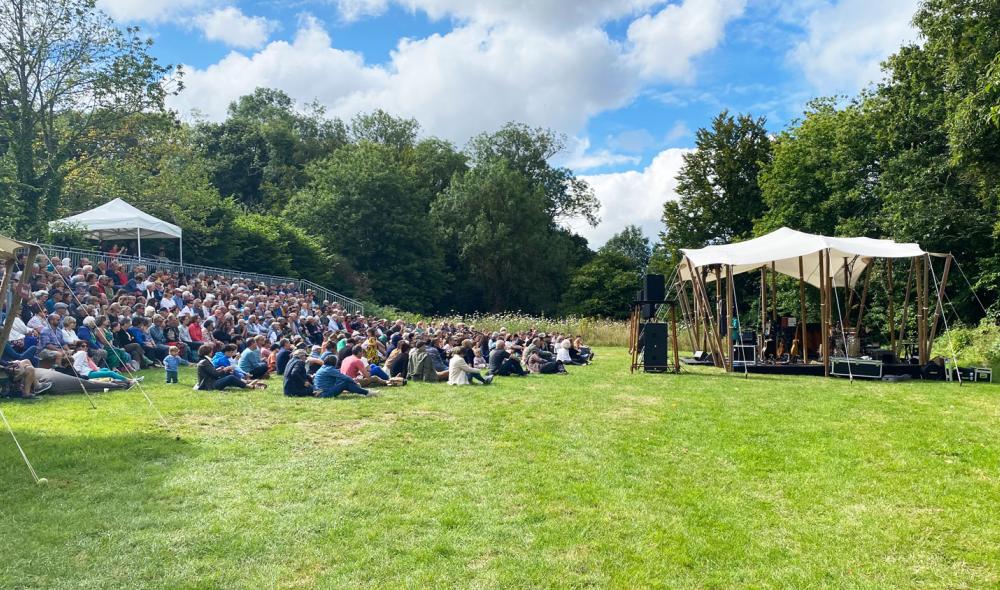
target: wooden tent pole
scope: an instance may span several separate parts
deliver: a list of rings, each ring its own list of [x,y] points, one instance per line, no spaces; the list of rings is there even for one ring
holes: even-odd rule
[[[689,267],[695,270],[692,273],[693,281],[693,289],[695,293],[695,297],[702,307],[703,313],[701,314],[708,347],[713,352],[713,364],[720,369],[724,366],[721,359],[721,350],[719,350],[718,341],[716,337],[717,333],[715,329],[711,307],[705,287],[704,278],[701,273],[700,269],[695,269],[688,258],[686,259]]]
[[[807,327],[807,313],[805,293],[804,268],[803,259],[800,255],[798,258],[799,280],[800,311],[801,315],[800,322],[801,342],[800,342],[803,361],[807,365],[809,361]]]
[[[924,364],[930,361],[930,351],[928,345],[928,331],[929,310],[930,288],[930,267],[931,261],[929,255],[925,255],[923,261],[923,300],[922,313],[924,336],[923,335],[924,357]]]
[[[861,329],[869,287],[871,275],[871,262],[863,272],[865,272],[865,279],[862,294],[859,303],[859,313],[856,324],[855,331],[856,337],[860,339]]]
[[[760,266],[760,273],[760,332],[758,340],[758,347],[762,357],[766,346],[765,336],[766,328],[766,319],[767,315],[766,310],[767,291],[766,266]]]
[[[845,286],[845,292],[844,296],[845,308],[842,320],[842,326],[850,326],[850,320],[851,308],[853,304],[852,297],[853,292],[851,288],[850,270],[847,256],[843,258],[843,271]],[[843,335],[845,342],[845,352],[847,347],[846,338],[846,334]]]
[[[676,305],[671,305],[670,310],[671,332],[672,338],[671,336],[673,350],[674,368],[675,373],[680,373],[680,367],[677,332],[676,311]]]
[[[920,365],[926,364],[924,347],[925,339],[924,310],[925,312],[924,295],[924,261],[918,255],[915,259],[916,291],[916,309],[917,331],[917,339],[918,361]]]
[[[888,298],[888,329],[890,341],[890,350],[894,359],[897,353],[895,333],[895,314],[893,284],[893,259],[889,257],[886,261],[886,286]]]
[[[39,246],[31,245],[29,248],[24,267],[19,283],[18,288],[12,295],[10,309],[8,309],[7,314],[2,330],[0,330],[0,346],[5,346],[14,322],[20,311],[22,300],[20,293],[23,292],[22,286],[29,285],[33,274],[33,268],[35,259],[40,250]],[[3,284],[5,287],[11,284],[13,274],[13,270],[16,259],[12,259],[7,264]],[[6,288],[0,292],[0,297],[5,297],[6,293]]]
[[[945,260],[944,268],[940,282],[938,286],[938,291],[937,302],[933,318],[931,323],[928,344],[929,351],[931,350],[936,336],[938,321],[944,312],[943,304],[943,300],[951,264],[953,257],[949,254]]]
[[[680,305],[683,319],[688,326],[687,332],[692,353],[697,350],[696,337],[696,324],[691,316],[689,303],[687,297],[686,285],[679,273],[678,274],[677,280],[678,304]]]
[[[914,259],[911,259],[907,278],[906,287],[904,291],[904,301],[902,309],[902,315],[900,323],[898,340],[903,342],[908,317],[911,289],[913,287],[913,283],[915,272],[915,264]]]
[[[776,284],[776,265],[773,260],[771,263],[771,288],[772,316],[772,322],[777,321],[777,307]],[[777,345],[777,339],[776,341],[776,347]]]
[[[734,289],[732,269],[732,265],[726,265],[726,295],[727,337],[726,350],[728,353],[727,371],[732,373],[734,360],[733,347],[733,317]]]
[[[822,326],[823,334],[823,354],[824,376],[829,378],[830,364],[830,342],[829,327],[831,312],[831,279],[829,250],[825,250],[820,253],[821,257],[821,270],[823,278],[822,300],[823,300]]]

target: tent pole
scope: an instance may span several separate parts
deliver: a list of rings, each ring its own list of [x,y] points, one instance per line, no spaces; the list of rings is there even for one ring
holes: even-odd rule
[[[140,228],[136,228],[137,240],[137,257],[140,258],[142,257],[141,242],[141,230]]]
[[[950,269],[952,258],[950,253],[946,258],[943,272],[938,289],[937,303],[935,309],[934,315],[930,327],[930,334],[927,347],[931,350],[936,336],[938,321],[944,312],[943,303],[943,299]]]
[[[888,298],[888,328],[890,343],[890,350],[893,356],[896,357],[896,347],[894,317],[895,310],[894,307],[893,282],[893,259],[889,257],[886,261],[886,287]]]
[[[829,250],[820,251],[821,261],[821,270],[823,287],[822,291],[823,309],[822,315],[823,345],[823,354],[824,376],[829,378],[830,366],[830,338],[829,331],[830,317],[831,279]]]
[[[732,265],[727,265],[726,270],[726,299],[727,333],[727,344],[726,348],[728,355],[727,371],[732,373],[734,359],[733,320],[734,286],[733,282]]]
[[[807,312],[805,294],[804,269],[803,259],[800,255],[798,258],[799,278],[800,313],[801,349],[802,357],[805,364],[809,364],[807,325]]]
[[[697,348],[696,342],[697,334],[697,329],[696,324],[692,319],[689,303],[687,297],[686,286],[679,272],[677,278],[678,301],[681,308],[682,316],[688,326],[688,335],[689,341],[692,347],[692,354]]]
[[[179,253],[180,273],[183,274],[183,239],[182,235],[179,239]]]
[[[850,325],[850,315],[853,302],[853,291],[851,288],[851,284],[850,269],[847,257],[844,257],[843,271],[845,286],[844,285],[845,293],[844,297],[845,307],[845,313],[843,319],[844,325]],[[846,334],[842,334],[845,340],[845,353],[847,347]]]
[[[914,258],[915,267],[916,309],[917,337],[917,344],[918,362],[922,367],[926,362],[924,356],[924,335],[923,313],[924,309],[923,296],[924,287],[923,270],[923,260],[918,256]]]
[[[758,339],[758,347],[763,357],[763,353],[766,349],[766,342],[765,338],[766,326],[766,291],[767,287],[766,274],[766,266],[760,266],[760,333]]]
[[[907,278],[906,285],[904,292],[904,300],[902,310],[902,316],[900,321],[898,341],[903,341],[908,317],[908,311],[910,300],[911,288],[913,284],[914,272],[914,260],[910,259],[910,266]]]
[[[777,309],[776,286],[776,265],[773,260],[771,263],[771,292],[772,312],[771,316],[772,322],[777,322]],[[775,341],[776,351],[777,353],[777,338]]]
[[[859,314],[857,320],[855,331],[856,338],[860,338],[862,320],[864,315],[866,302],[871,276],[871,263],[864,269],[865,275],[865,280],[861,297],[859,304]]]
[[[713,363],[718,369],[724,366],[722,361],[720,349],[708,295],[706,291],[704,279],[700,269],[696,269],[686,257],[688,267],[692,269],[693,285],[695,296],[702,309],[701,319],[703,323],[705,338],[713,355]]]
[[[923,356],[922,365],[930,361],[930,354],[928,338],[928,322],[929,306],[930,266],[931,262],[929,254],[924,254],[922,262],[922,274],[923,278],[922,289],[922,298],[921,314],[923,333],[922,340]]]
[[[12,277],[16,261],[16,256],[7,261],[5,265],[5,270],[2,282],[0,285],[0,304],[5,299],[12,282]],[[0,351],[5,347],[9,335],[8,324],[13,325],[13,319],[9,322],[5,321],[0,337]],[[8,309],[7,317],[11,318],[12,315]],[[11,307],[13,307],[13,296],[11,302]]]
[[[14,321],[18,315],[21,307],[22,299],[20,295],[22,285],[30,285],[30,281],[33,274],[33,266],[37,255],[40,249],[38,246],[31,245],[28,252],[19,285],[17,290],[12,293],[10,309],[7,310],[7,315],[0,336],[0,345],[6,345],[8,337],[12,328]],[[6,267],[5,277],[3,282],[4,290],[0,292],[0,296],[5,295],[7,286],[11,284],[14,264],[16,263],[16,259],[11,259]]]
[[[670,308],[671,336],[673,350],[674,368],[675,373],[680,373],[680,366],[678,344],[676,314],[676,306],[672,304]]]

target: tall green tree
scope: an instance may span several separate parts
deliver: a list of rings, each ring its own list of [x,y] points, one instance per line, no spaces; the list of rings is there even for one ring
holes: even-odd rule
[[[641,229],[635,225],[627,225],[624,229],[617,233],[602,246],[599,252],[610,251],[617,252],[625,256],[631,261],[633,269],[640,274],[645,274],[652,252],[649,239],[643,234]]]
[[[16,197],[11,206],[3,207],[0,215],[15,219],[12,226],[25,236],[42,235],[47,220],[52,219],[58,209],[68,162],[76,157],[80,143],[87,135],[115,125],[123,117],[137,112],[162,111],[169,88],[164,80],[173,71],[170,66],[162,65],[148,52],[152,40],[141,38],[136,28],[118,28],[106,14],[96,8],[94,0],[0,0],[0,147],[10,154],[14,171],[13,186],[6,190]]]
[[[562,311],[588,317],[598,316],[623,319],[628,316],[636,292],[646,271],[651,255],[649,241],[635,225],[629,225],[600,248],[595,256],[576,270],[563,297]]]
[[[291,97],[278,89],[258,88],[251,94],[239,98],[229,106],[227,119],[219,123],[203,123],[197,126],[199,142],[208,159],[214,183],[223,196],[232,197],[248,209],[259,212],[280,212],[289,196],[305,186],[309,180],[305,169],[310,163],[328,155],[348,142],[347,126],[338,119],[328,119],[322,107],[316,104],[310,104],[300,113]]]
[[[679,200],[669,201],[664,205],[663,218],[665,228],[661,235],[661,243],[670,256],[675,258],[681,248],[699,247],[711,243],[721,243],[744,239],[752,235],[753,221],[765,211],[758,179],[759,171],[771,160],[771,141],[765,126],[765,119],[743,115],[733,116],[726,110],[714,118],[710,127],[696,131],[696,150],[684,156],[684,164],[677,178]]]

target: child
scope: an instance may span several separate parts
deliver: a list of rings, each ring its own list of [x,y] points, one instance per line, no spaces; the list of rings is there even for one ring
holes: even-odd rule
[[[482,354],[481,347],[477,346],[474,349],[474,360],[473,367],[476,369],[482,369],[487,368],[488,365]]]
[[[166,383],[178,383],[178,368],[180,364],[187,365],[190,363],[179,356],[179,347],[175,346],[170,346],[168,350],[169,352],[168,356],[164,359],[163,364],[165,368],[166,376]]]

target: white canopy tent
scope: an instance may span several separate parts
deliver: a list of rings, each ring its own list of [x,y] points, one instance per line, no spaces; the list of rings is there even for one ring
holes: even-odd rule
[[[833,353],[829,342],[835,323],[845,339],[850,331],[855,335],[860,332],[871,276],[866,270],[876,259],[885,259],[889,306],[888,313],[889,332],[893,356],[896,350],[892,265],[893,259],[911,260],[910,273],[907,280],[898,340],[903,339],[912,288],[917,324],[916,342],[920,364],[926,364],[936,333],[939,317],[943,315],[943,292],[952,259],[950,255],[927,252],[917,244],[862,237],[834,237],[811,234],[784,227],[770,233],[744,242],[681,250],[682,258],[677,269],[679,301],[690,326],[694,324],[698,342],[707,344],[712,350],[716,364],[732,370],[733,353],[726,341],[733,342],[732,318],[739,313],[734,279],[736,275],[759,270],[761,287],[760,308],[763,335],[765,318],[769,315],[772,322],[777,320],[778,308],[774,278],[779,273],[799,280],[800,309],[797,314],[802,347],[808,365],[807,307],[804,288],[808,285],[819,289],[821,346],[824,369],[828,375],[830,357]],[[851,322],[855,286],[865,276],[855,323]],[[944,271],[939,282],[931,264],[931,257],[945,257]],[[688,304],[685,284],[691,284],[692,301]],[[844,288],[843,300],[838,297],[837,288]],[[771,278],[770,290],[765,277],[769,270]],[[722,338],[720,331],[728,331],[728,336]],[[710,293],[714,295],[716,305],[712,304]],[[703,327],[704,338],[698,335]],[[932,300],[932,289],[937,291]]]
[[[124,240],[136,238],[138,246],[138,257],[142,256],[141,245],[142,238],[175,238],[179,240],[180,248],[180,261],[183,265],[183,251],[182,228],[157,218],[142,211],[119,198],[115,198],[107,203],[90,210],[62,219],[50,222],[50,228],[68,225],[82,227],[89,238],[100,240]]]
[[[802,257],[804,281],[812,286],[820,287],[820,253],[828,251],[833,260],[850,259],[849,281],[852,287],[873,258],[911,258],[928,254],[916,243],[898,243],[891,240],[860,237],[831,237],[806,233],[784,227],[766,235],[739,243],[710,246],[698,249],[681,249],[684,256],[678,271],[684,280],[692,280],[691,269],[718,265],[731,266],[734,275],[756,270],[763,266],[773,264],[773,271],[799,279],[799,257]],[[835,266],[831,278],[834,285],[843,287],[845,283],[843,266]]]

